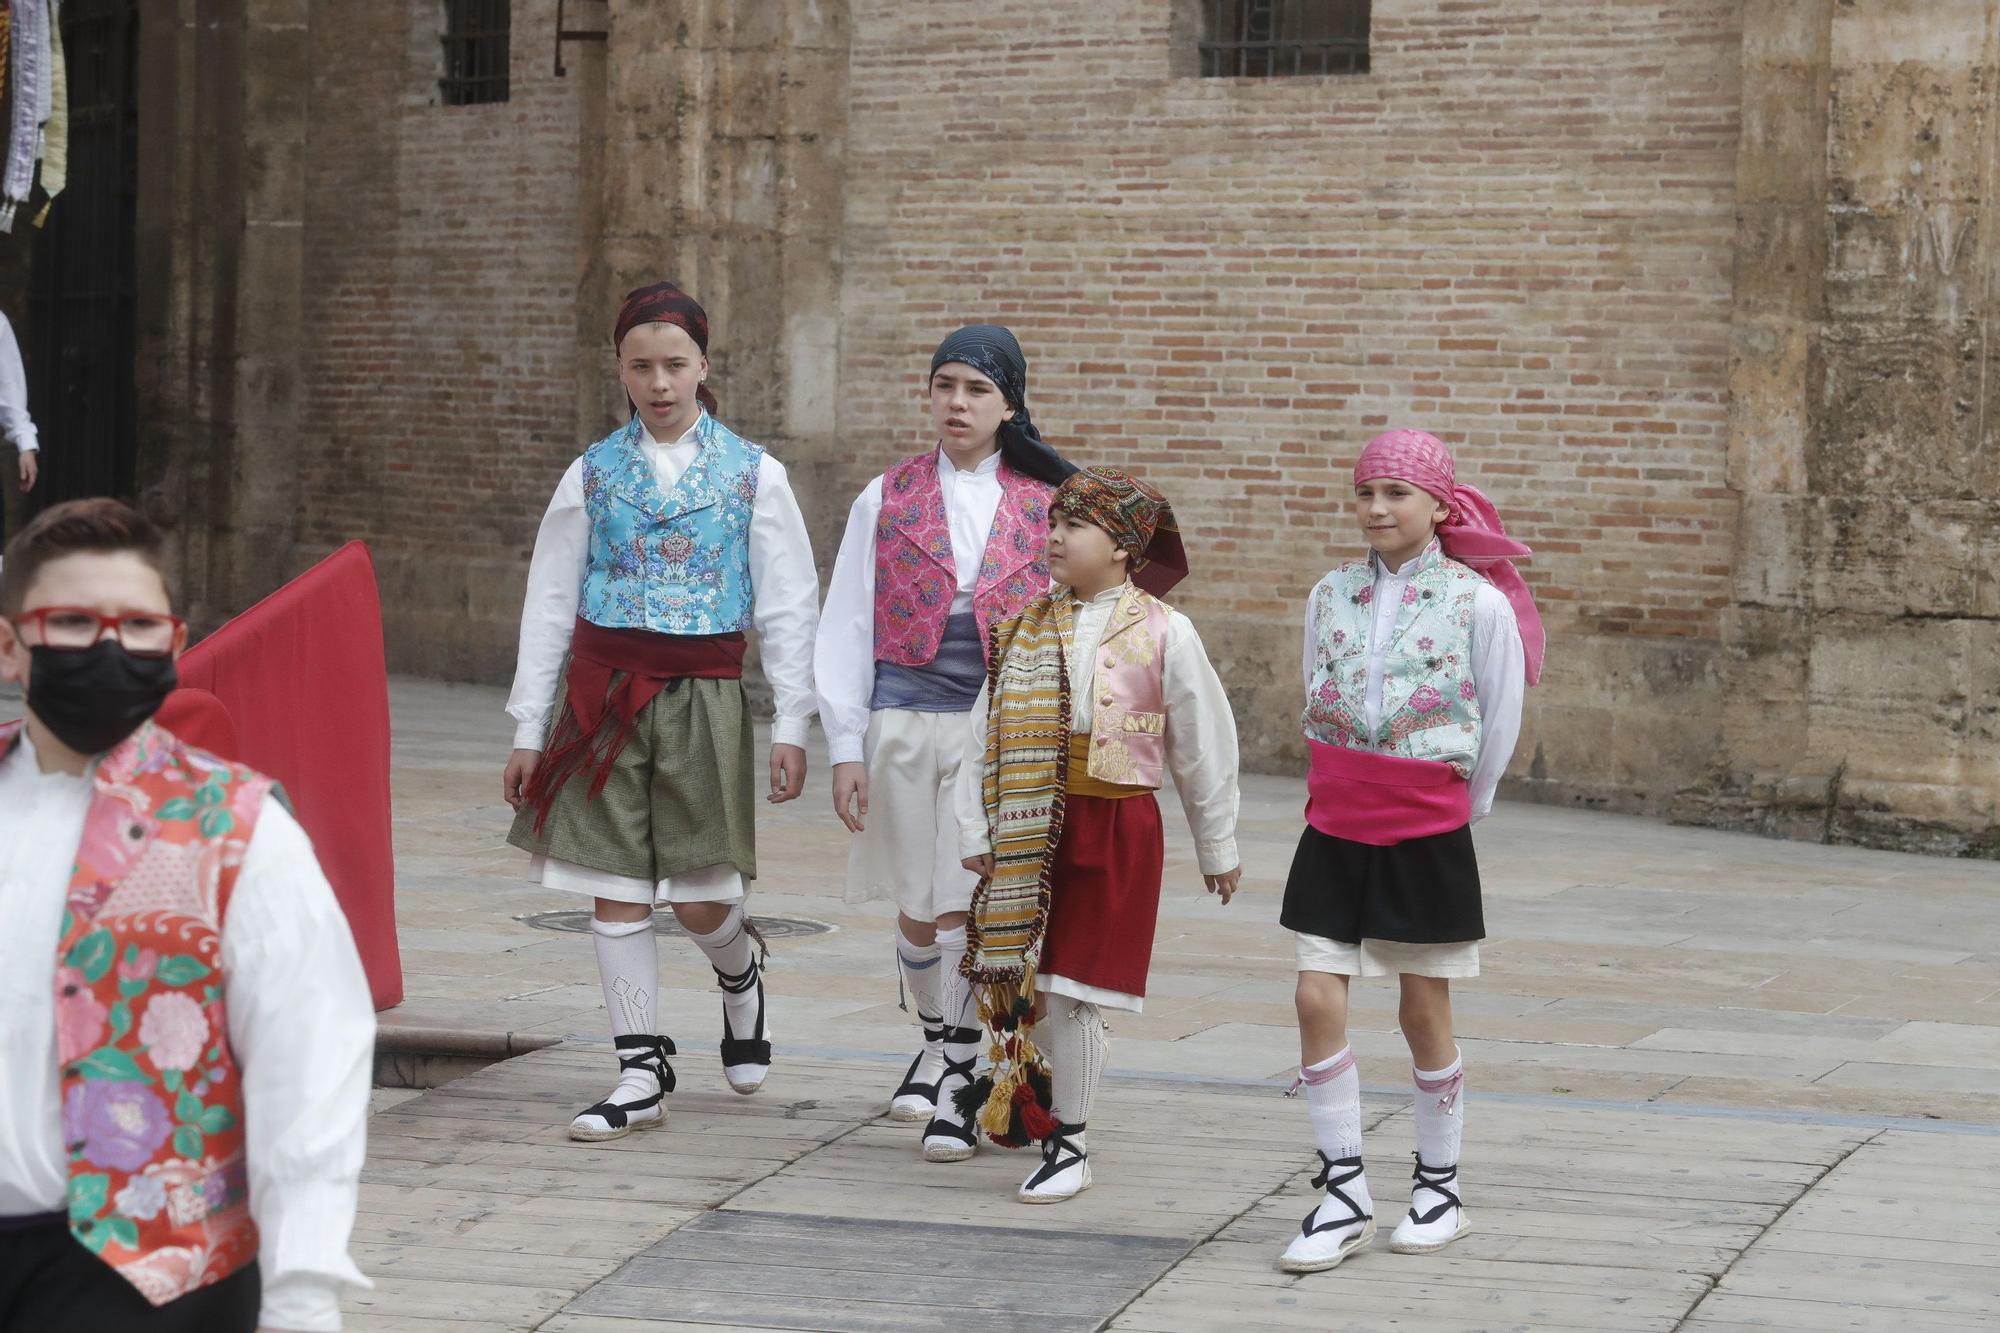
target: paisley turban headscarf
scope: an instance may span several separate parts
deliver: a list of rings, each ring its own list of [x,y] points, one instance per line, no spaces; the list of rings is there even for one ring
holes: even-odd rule
[[[1143,590],[1161,597],[1189,573],[1186,554],[1171,505],[1158,490],[1130,474],[1114,468],[1094,467],[1077,471],[1059,486],[1050,508],[1104,529],[1119,548],[1128,552],[1130,577]]]

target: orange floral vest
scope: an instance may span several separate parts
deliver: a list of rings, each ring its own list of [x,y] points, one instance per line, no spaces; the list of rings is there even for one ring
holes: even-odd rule
[[[99,761],[68,894],[55,970],[57,1047],[62,1083],[62,1130],[69,1163],[68,1210],[72,1233],[157,1306],[226,1277],[256,1258],[259,1235],[249,1212],[241,1073],[228,1041],[221,953],[223,919],[271,780],[184,745],[166,730],[148,722]],[[0,754],[14,745],[21,724],[0,727]]]

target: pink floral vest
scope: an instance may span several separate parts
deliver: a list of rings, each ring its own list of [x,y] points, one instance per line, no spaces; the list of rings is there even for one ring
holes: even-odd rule
[[[1163,782],[1166,723],[1163,672],[1170,607],[1129,582],[1111,615],[1099,645],[1091,687],[1094,697],[1087,771],[1091,777],[1114,784],[1159,788]]]
[[[884,474],[876,540],[875,660],[906,666],[926,665],[936,657],[958,584],[943,493],[937,473],[937,450],[901,462]],[[1048,504],[1054,489],[1003,464],[998,468],[1002,495],[990,530],[972,600],[983,650],[990,650],[990,626],[1016,615],[1049,587],[1045,556]]]
[[[221,956],[221,925],[271,780],[181,744],[170,732],[148,722],[100,761],[70,884],[55,968],[57,1047],[62,1083],[62,1129],[69,1160],[68,1209],[72,1234],[158,1306],[236,1272],[257,1256],[258,1233],[250,1214],[241,1075],[228,1041]],[[0,726],[0,754],[14,745],[21,725]]]

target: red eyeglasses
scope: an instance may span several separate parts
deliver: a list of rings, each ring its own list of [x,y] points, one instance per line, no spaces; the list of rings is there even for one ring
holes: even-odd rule
[[[86,650],[97,643],[108,629],[124,649],[135,656],[158,657],[170,655],[183,630],[185,621],[178,617],[145,611],[109,617],[87,608],[55,606],[37,608],[13,617],[17,625],[36,625],[42,645],[58,651]]]

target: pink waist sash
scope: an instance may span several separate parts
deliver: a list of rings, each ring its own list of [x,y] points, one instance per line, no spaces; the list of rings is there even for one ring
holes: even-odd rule
[[[1448,833],[1470,822],[1469,784],[1447,763],[1371,753],[1309,740],[1311,758],[1306,819],[1312,827],[1330,836],[1375,846],[1388,846],[1421,837]]]

